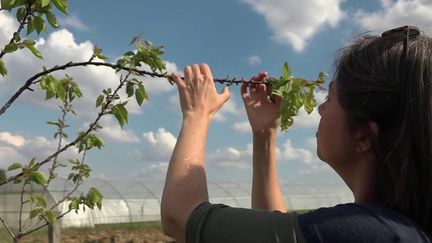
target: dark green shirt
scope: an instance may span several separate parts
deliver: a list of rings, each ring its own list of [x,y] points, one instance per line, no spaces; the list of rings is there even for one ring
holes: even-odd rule
[[[316,243],[384,243],[388,242],[401,243],[431,243],[426,234],[420,227],[402,214],[382,207],[365,205],[353,203],[341,204],[333,207],[317,209],[304,214],[273,212],[262,210],[235,208],[220,204],[212,204],[203,201],[192,213],[188,220],[186,228],[186,235],[187,243]]]
[[[305,243],[305,242],[298,224],[296,213],[282,213],[278,211],[255,210],[239,208],[234,208],[221,204],[211,204],[208,202],[202,202],[192,213],[187,223],[186,235],[187,243],[274,243]]]

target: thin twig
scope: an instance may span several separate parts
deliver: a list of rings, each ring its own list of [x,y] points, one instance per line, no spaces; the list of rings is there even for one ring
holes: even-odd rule
[[[0,222],[1,221],[3,225],[6,229],[9,234],[13,239],[14,240],[16,240],[16,237],[8,225],[1,216],[0,218]]]
[[[113,100],[109,100],[109,101],[105,103],[101,110],[98,114],[95,120],[90,124],[88,129],[80,136],[79,136],[74,140],[68,144],[64,145],[61,149],[50,155],[46,158],[40,162],[39,162],[34,165],[36,169],[52,160],[54,158],[72,146],[75,146],[82,138],[86,136],[92,131],[93,131],[97,123],[98,123],[102,116],[106,115],[106,111]],[[23,172],[21,172],[17,174],[8,178],[7,180],[0,182],[0,186],[8,183],[14,180],[23,176]],[[116,95],[121,88],[122,88],[124,84],[126,79],[131,75],[130,71],[125,77],[123,80],[115,90],[113,94],[114,95]]]
[[[49,226],[49,222],[47,222],[45,223],[40,226],[36,228],[26,232],[21,235],[24,236],[32,233],[38,230],[47,226],[48,224]],[[69,210],[63,213],[56,217],[56,221],[57,220],[61,218],[65,215],[69,213],[71,211],[73,211],[69,209]]]
[[[23,18],[19,24],[19,26],[16,32],[14,32],[13,36],[7,45],[12,43],[16,42],[16,36],[19,36],[21,31],[22,31],[27,22],[28,17],[32,14],[31,9],[31,5],[32,5],[34,1],[31,1],[26,5],[25,14]],[[2,50],[0,53],[0,59],[6,54],[5,50]]]
[[[70,197],[78,188],[81,184],[81,182],[77,182],[72,190],[64,197],[52,206],[49,210],[52,210],[59,206],[59,205],[65,201],[70,198]],[[129,72],[120,82],[119,86],[116,88],[112,95],[115,96],[123,86],[126,82],[128,78],[131,74],[131,72]],[[44,227],[50,223],[48,222],[45,223],[40,226],[25,232],[25,233],[20,234],[20,237],[30,234]],[[81,164],[85,163],[86,154],[87,152],[87,148],[85,148],[83,152],[83,155],[81,160]],[[71,209],[68,210],[68,211],[64,213],[57,217],[55,218],[58,219],[62,217],[71,211]],[[109,105],[110,103],[108,102],[102,110],[106,109]],[[88,127],[92,127],[94,123],[95,125],[98,121],[95,121]],[[102,111],[98,114],[104,114],[104,111]],[[80,176],[82,176],[82,172],[80,172]]]
[[[25,186],[27,185],[27,181],[24,181],[23,184],[20,195],[20,201],[21,205],[20,203],[19,220],[19,225],[18,234],[21,234],[22,226],[22,216],[23,208],[25,203],[24,200]]]

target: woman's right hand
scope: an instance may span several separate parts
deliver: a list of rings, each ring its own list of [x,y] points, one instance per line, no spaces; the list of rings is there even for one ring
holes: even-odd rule
[[[280,123],[280,112],[281,98],[277,96],[273,103],[269,96],[267,95],[266,84],[251,84],[243,83],[241,89],[241,93],[243,101],[253,133],[260,133],[265,132],[271,130],[276,130]],[[267,72],[260,72],[258,76],[252,80],[258,81],[262,81],[267,76]]]

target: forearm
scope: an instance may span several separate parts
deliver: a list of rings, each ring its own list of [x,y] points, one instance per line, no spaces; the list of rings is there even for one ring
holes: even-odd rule
[[[207,133],[209,122],[201,117],[189,117],[184,119],[182,127],[168,167],[167,175],[161,203],[161,212],[162,222],[165,232],[180,241],[184,239],[178,239],[184,237],[185,228],[188,217],[196,206],[203,201],[208,200],[208,196],[204,166],[204,157]]]
[[[277,134],[276,129],[269,129],[268,131],[253,134],[253,170],[252,193],[252,208],[260,209],[277,210],[284,212],[286,209],[284,204],[277,174],[276,151],[276,138]]]

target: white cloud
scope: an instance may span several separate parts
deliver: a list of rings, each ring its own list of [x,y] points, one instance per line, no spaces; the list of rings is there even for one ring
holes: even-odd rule
[[[177,88],[176,88],[175,84],[173,85],[170,84],[167,79],[163,78],[156,78],[147,77],[143,78],[139,78],[138,80],[142,80],[149,94],[159,94],[168,92],[172,91],[176,91]],[[168,61],[166,61],[166,71],[169,75],[173,72],[174,72],[181,76],[184,75],[178,69],[176,64]],[[144,67],[143,70],[150,71],[150,67]]]
[[[291,0],[241,0],[251,5],[254,10],[260,14],[263,15],[269,27],[273,32],[273,38],[277,41],[283,43],[288,43],[292,45],[296,51],[302,51],[305,47],[308,40],[317,32],[322,28],[328,26],[335,27],[340,20],[344,18],[345,14],[341,9],[340,6],[344,0],[305,0],[301,1]]]
[[[316,151],[317,147],[317,138],[315,137],[309,137],[308,139],[307,137],[306,143],[309,148],[315,151]]]
[[[0,146],[0,169],[6,169],[12,164],[18,162],[22,162],[27,161],[27,158],[26,158],[16,150],[16,148],[9,147],[5,146]]]
[[[262,61],[260,57],[256,55],[252,55],[248,57],[247,60],[249,64],[249,65],[253,66],[257,66],[257,65],[261,64]]]
[[[137,155],[141,160],[145,162],[150,163],[168,162],[171,156],[173,150],[175,146],[177,140],[175,136],[163,128],[159,128],[157,132],[152,131],[143,133],[143,137],[144,139],[143,143],[144,147],[139,151],[135,151],[135,155]]]
[[[70,61],[79,62],[88,60],[93,52],[94,45],[91,41],[77,42],[73,34],[66,29],[60,29],[48,35],[47,39],[41,38],[37,41],[37,47],[41,52],[45,60],[40,60],[35,57],[27,50],[21,50],[5,56],[5,61],[9,74],[6,78],[0,77],[0,83],[5,82],[4,86],[0,91],[0,96],[4,97],[9,96],[24,81],[42,70],[42,66],[49,68],[61,64],[65,64]],[[52,74],[61,79],[66,72],[77,81],[85,97],[75,101],[74,107],[78,114],[86,118],[93,118],[97,110],[95,107],[95,98],[106,88],[114,88],[118,86],[120,74],[116,74],[114,69],[104,67],[89,66],[71,68],[65,71],[59,71]],[[23,94],[18,100],[40,107],[48,107],[52,109],[56,109],[57,105],[56,101],[44,101],[45,94],[37,89],[37,87],[33,87],[36,92]],[[158,94],[169,91],[173,89],[166,79],[154,78],[147,78],[142,78],[144,81],[144,85],[149,93]],[[15,20],[3,11],[0,14],[0,21],[2,24],[0,31],[0,40],[3,43],[9,39],[11,34],[17,27]],[[141,114],[141,109],[134,100],[127,105],[129,113],[134,114]],[[168,72],[177,71],[176,63],[167,62]],[[120,94],[122,101],[127,99],[125,92],[121,90]]]
[[[2,141],[14,146],[19,147],[25,144],[25,140],[22,136],[16,135],[14,135],[8,132],[0,132],[0,141]]]
[[[140,138],[139,137],[133,130],[124,128],[122,129],[117,122],[118,121],[115,121],[113,117],[107,117],[100,123],[103,127],[100,131],[100,135],[105,139],[109,139],[117,142],[126,143],[136,143],[140,142]]]
[[[377,11],[371,12],[360,10],[355,14],[355,18],[361,27],[367,30],[376,30],[380,31],[404,25],[414,25],[427,30],[431,30],[432,15],[430,14],[432,11],[432,2],[428,0],[380,0],[382,9]]]
[[[249,121],[245,121],[241,122],[235,122],[233,126],[232,127],[236,132],[243,133],[249,133],[253,130],[251,130],[251,125],[250,127]]]
[[[58,140],[50,140],[44,137],[24,137],[17,135],[12,134],[8,132],[2,132],[2,137],[8,139],[1,139],[0,144],[0,168],[9,166],[11,164],[17,162],[21,163],[25,163],[29,161],[34,157],[38,161],[42,160],[57,151],[58,144]],[[72,147],[59,155],[59,161],[65,161],[68,159],[74,159],[81,158],[76,147]],[[63,145],[67,144],[67,141],[63,141]]]
[[[227,117],[228,116],[235,115],[239,115],[239,109],[236,103],[235,103],[234,99],[230,98],[216,114],[215,113],[214,120],[218,122],[222,122],[226,121]]]
[[[252,157],[252,145],[248,144],[247,148],[243,150],[240,150],[233,147],[229,147],[221,149],[217,149],[215,152],[211,153],[207,156],[207,163],[212,166],[224,168],[231,168],[243,170],[251,167]]]
[[[282,145],[282,149],[280,151],[281,160],[287,160],[291,161],[293,160],[300,161],[304,163],[309,164],[313,163],[314,159],[313,155],[309,150],[301,148],[297,148],[293,147],[292,143],[288,138],[285,143]]]
[[[298,174],[301,175],[309,175],[321,173],[326,172],[333,172],[332,168],[328,165],[324,163],[320,163],[322,164],[313,164],[306,168],[303,168],[298,171]]]
[[[162,150],[171,151],[173,150],[176,143],[176,139],[170,132],[166,132],[164,128],[159,128],[157,133],[151,132],[147,132],[143,134],[143,136],[148,143],[154,147],[159,149]]]
[[[92,28],[89,27],[80,20],[77,16],[72,14],[73,15],[69,15],[63,18],[60,18],[59,23],[62,27],[71,27],[81,31],[88,31]]]
[[[145,163],[142,167],[132,174],[132,176],[140,177],[144,176],[148,178],[151,177],[159,178],[164,175],[165,175],[169,164],[169,161],[176,143],[177,139],[171,133],[167,131],[163,128],[159,128],[157,132],[152,131],[143,133],[144,142],[143,143],[144,147],[142,149],[133,151],[136,156]]]

